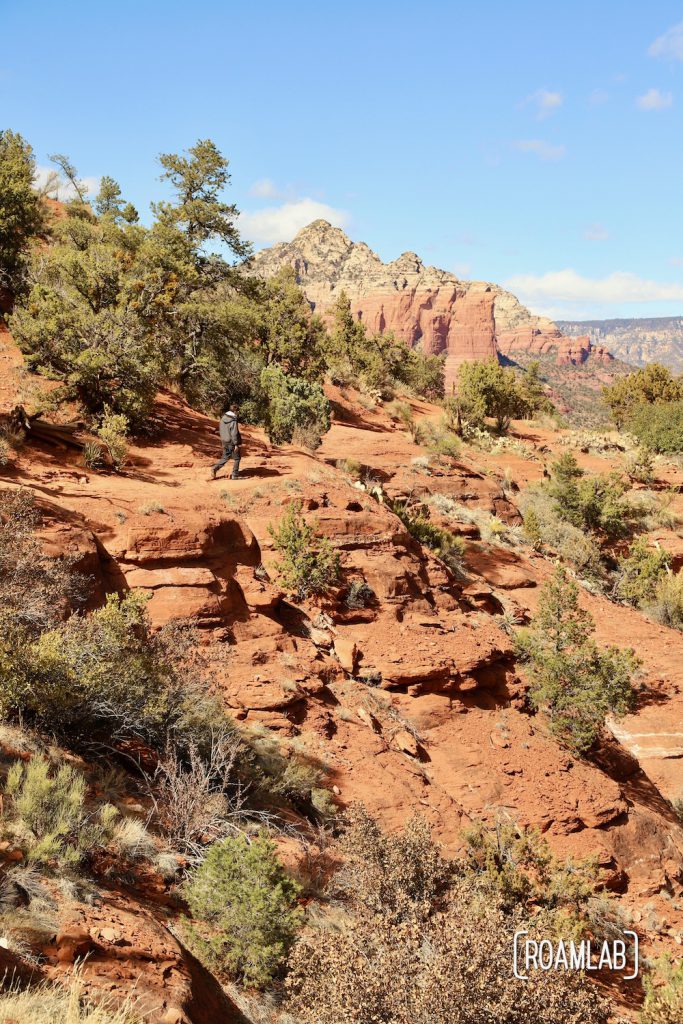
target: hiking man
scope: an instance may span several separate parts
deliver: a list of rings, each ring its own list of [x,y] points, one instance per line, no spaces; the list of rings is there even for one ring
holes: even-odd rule
[[[221,459],[211,468],[212,479],[216,479],[216,473],[233,457],[233,466],[230,479],[238,479],[241,454],[241,446],[242,440],[238,422],[238,410],[236,405],[231,404],[220,419],[219,430],[223,451]]]

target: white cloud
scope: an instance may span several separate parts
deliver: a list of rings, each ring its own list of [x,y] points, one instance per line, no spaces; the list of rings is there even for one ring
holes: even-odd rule
[[[281,194],[272,179],[268,178],[262,178],[253,183],[249,190],[249,195],[260,198],[281,198]]]
[[[671,107],[673,103],[673,97],[671,92],[662,92],[656,88],[652,88],[636,99],[636,105],[640,110],[647,111],[661,110]]]
[[[593,241],[604,241],[610,238],[610,232],[602,223],[594,223],[589,225],[584,229],[583,236],[586,240]]]
[[[521,152],[536,154],[542,161],[556,161],[563,158],[566,152],[566,148],[563,144],[554,145],[543,140],[533,139],[535,140],[519,140],[514,143],[515,147]]]
[[[537,119],[542,120],[549,116],[559,108],[563,102],[563,97],[561,93],[556,91],[551,91],[545,88],[541,88],[527,97],[522,103],[521,106],[532,105],[536,108],[536,113]]]
[[[291,240],[296,233],[312,221],[318,219],[324,219],[330,222],[333,226],[344,227],[348,224],[349,217],[348,213],[311,198],[305,197],[279,206],[269,207],[250,212],[241,212],[240,217],[240,230],[245,237],[256,243],[269,244]]]
[[[591,93],[588,100],[590,106],[597,106],[605,104],[609,99],[609,93],[603,89],[594,89]]]
[[[578,303],[587,302],[599,305],[614,303],[644,303],[664,301],[683,302],[683,283],[659,282],[641,278],[632,273],[616,271],[602,278],[591,278],[580,275],[573,268],[539,275],[527,274],[515,275],[506,281],[505,286],[515,293],[522,301],[531,303],[549,301],[555,303]]]
[[[53,167],[38,165],[34,176],[34,185],[40,191],[44,191],[47,196],[63,201],[68,201],[75,198],[76,193],[71,183],[66,181]],[[94,176],[85,176],[78,179],[88,196],[94,196],[99,192],[101,179]]]
[[[665,58],[683,61],[683,20],[667,30],[650,45],[647,52],[649,56]]]

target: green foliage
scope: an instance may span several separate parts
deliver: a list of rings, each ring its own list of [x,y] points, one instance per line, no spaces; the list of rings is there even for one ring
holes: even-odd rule
[[[112,461],[114,468],[118,470],[124,465],[128,451],[127,439],[128,421],[124,415],[115,413],[106,406],[96,433],[104,444]]]
[[[297,883],[288,877],[277,858],[275,845],[263,835],[251,841],[244,834],[213,844],[203,863],[191,874],[184,891],[192,915],[199,922],[191,930],[194,948],[212,967],[250,986],[262,987],[271,982],[281,967],[302,917],[296,902],[300,889]]]
[[[7,130],[0,130],[0,286],[14,293],[20,292],[24,284],[25,263],[29,241],[42,229],[42,212],[39,197],[32,185],[35,172],[35,161],[32,149],[20,134]]]
[[[319,317],[312,315],[310,305],[297,283],[294,269],[286,266],[274,277],[264,282],[258,336],[266,364],[278,363],[287,374],[311,381],[319,380],[323,375],[324,364],[323,359],[324,327]]]
[[[537,413],[550,414],[554,412],[554,406],[545,393],[540,371],[540,363],[534,359],[524,370],[518,380],[518,387],[525,409],[525,415],[533,415]]]
[[[653,970],[645,975],[643,981],[645,992],[645,999],[638,1019],[640,1024],[678,1024],[683,1018],[683,960],[674,965],[666,956],[655,962]]]
[[[638,450],[629,457],[626,464],[626,470],[627,474],[631,479],[644,484],[649,484],[653,482],[654,478],[654,456],[652,451],[646,446],[641,446]]]
[[[473,426],[481,425],[486,417],[492,417],[495,421],[496,430],[500,433],[506,432],[512,419],[526,415],[528,410],[525,393],[513,370],[504,368],[497,361],[463,362],[459,368],[458,397],[462,418]]]
[[[619,428],[628,422],[640,406],[683,401],[683,384],[680,378],[674,378],[669,369],[658,363],[652,363],[617,380],[614,384],[603,389],[603,400],[610,410],[613,420]]]
[[[655,452],[670,454],[683,453],[683,400],[659,403],[639,406],[633,409],[627,424],[628,430],[645,446]]]
[[[676,629],[683,630],[683,573],[679,571],[676,575],[663,574],[657,582],[652,599],[644,605],[645,610],[661,623]]]
[[[658,547],[650,547],[646,538],[642,537],[636,539],[631,546],[628,556],[620,559],[619,566],[619,576],[615,590],[618,596],[639,606],[646,604],[654,598],[659,581],[666,575],[670,565],[670,557],[667,552]]]
[[[258,371],[244,369],[245,352],[253,350],[258,318],[255,308],[243,296],[249,290],[241,271],[211,248],[217,246],[239,261],[250,252],[235,229],[236,209],[221,201],[221,192],[228,183],[227,162],[207,139],[193,146],[187,157],[164,154],[160,159],[175,194],[174,200],[155,204],[156,221],[149,230],[141,226],[132,207],[125,205],[116,182],[105,177],[94,210],[86,202],[74,168],[65,157],[56,158],[79,196],[67,206],[67,216],[54,223],[50,247],[34,246],[29,274],[29,292],[15,310],[11,327],[31,366],[62,381],[92,413],[101,414],[106,406],[125,416],[134,427],[146,419],[158,385],[169,377],[177,381],[187,397],[201,405],[219,404],[236,385],[225,378],[258,380]]]
[[[104,804],[94,816],[88,815],[85,805],[86,790],[84,777],[68,764],[63,764],[55,771],[47,760],[34,756],[28,763],[16,760],[9,770],[5,787],[5,799],[10,805],[3,810],[3,824],[11,829],[15,839],[23,849],[29,863],[38,864],[55,863],[62,867],[75,867],[95,846],[103,846],[111,837],[113,824],[118,813],[112,805]]]
[[[303,434],[311,448],[317,448],[322,440],[322,435],[330,428],[330,406],[321,386],[305,379],[287,375],[279,365],[272,364],[261,371],[260,383],[266,401],[265,424],[269,438],[275,445],[292,441],[296,433]]]
[[[441,422],[423,421],[418,424],[416,429],[417,441],[435,455],[456,458],[461,454],[461,443],[459,437],[447,425],[444,418]]]
[[[632,707],[635,698],[632,683],[632,676],[639,663],[632,650],[611,647],[600,651],[590,636],[596,627],[590,614],[579,607],[578,588],[559,565],[553,576],[542,588],[537,611],[530,628],[518,631],[519,652],[529,660],[530,698],[534,706],[548,713],[551,730],[576,754],[585,754],[599,737],[607,714],[622,715]]]
[[[463,833],[467,846],[465,855],[466,871],[472,874],[483,891],[496,897],[509,912],[520,904],[533,904],[544,911],[562,910],[563,931],[565,938],[570,930],[577,939],[586,929],[588,900],[593,896],[598,879],[597,864],[592,861],[559,861],[552,853],[547,843],[537,831],[521,829],[511,821],[499,820],[493,829],[488,829],[481,823],[477,823]]]
[[[462,571],[462,558],[466,549],[462,538],[448,530],[433,524],[423,512],[412,512],[405,503],[393,502],[391,506],[392,510],[406,527],[412,536],[421,544],[428,547],[455,572]]]
[[[340,573],[340,556],[332,547],[328,539],[317,536],[302,514],[302,502],[298,500],[289,504],[278,526],[269,525],[268,530],[273,539],[275,548],[283,557],[277,567],[283,585],[300,600],[315,595],[325,594],[338,582]]]
[[[40,722],[69,733],[86,735],[105,730],[109,736],[140,736],[159,742],[181,717],[188,699],[182,683],[182,666],[175,663],[174,634],[151,632],[145,612],[146,599],[140,592],[129,592],[124,598],[109,594],[105,606],[88,615],[72,615],[68,620],[30,640],[20,636],[15,643],[5,643],[6,664],[0,663],[0,707],[3,713],[31,714]]]
[[[572,452],[565,452],[551,467],[551,481],[548,487],[548,492],[554,500],[556,513],[562,519],[582,529],[601,533],[610,538],[621,536],[628,530],[628,518],[632,511],[623,498],[627,488],[618,473],[603,475],[585,475]]]

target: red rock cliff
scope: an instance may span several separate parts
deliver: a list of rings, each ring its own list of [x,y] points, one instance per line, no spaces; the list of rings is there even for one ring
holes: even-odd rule
[[[592,352],[590,346],[579,345],[577,339],[566,339],[551,320],[531,314],[512,294],[493,284],[460,280],[447,272],[424,264],[415,253],[409,252],[386,264],[364,243],[353,243],[340,228],[318,219],[300,231],[290,243],[282,243],[258,253],[254,260],[254,272],[269,277],[286,265],[292,265],[311,304],[324,315],[342,290],[348,295],[353,312],[373,332],[391,331],[412,346],[419,344],[428,353],[446,353],[446,376],[447,388],[456,378],[461,361],[491,359],[521,351],[540,354],[557,350],[558,361],[570,363],[584,362]]]

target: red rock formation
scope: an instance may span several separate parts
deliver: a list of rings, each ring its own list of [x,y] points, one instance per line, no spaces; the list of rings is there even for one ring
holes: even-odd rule
[[[577,339],[567,339],[549,318],[532,315],[512,294],[491,283],[462,281],[445,271],[424,265],[416,254],[408,252],[386,265],[363,243],[353,243],[344,232],[319,219],[300,231],[291,243],[282,243],[255,255],[254,271],[268,277],[287,265],[292,266],[310,302],[324,317],[342,290],[348,295],[353,312],[373,332],[391,331],[412,346],[419,344],[426,353],[447,353],[446,370],[447,389],[454,381],[461,361],[491,359],[520,352],[535,354],[557,352],[558,362],[576,364],[596,355],[589,344],[585,351],[577,346]],[[603,362],[612,357],[601,348],[596,357]]]

